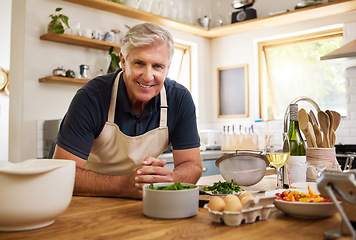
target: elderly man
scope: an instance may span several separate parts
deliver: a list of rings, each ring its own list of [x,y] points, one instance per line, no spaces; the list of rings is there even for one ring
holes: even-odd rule
[[[90,81],[77,92],[63,120],[57,137],[49,156],[57,159],[70,159],[75,161],[77,165],[74,194],[88,196],[103,196],[141,198],[143,185],[153,182],[175,182],[196,183],[202,174],[202,165],[199,148],[200,144],[196,120],[195,107],[189,91],[181,85],[167,77],[168,72],[174,51],[173,41],[170,33],[155,24],[145,23],[133,27],[127,33],[122,41],[120,56],[122,69],[114,73],[98,77]],[[169,142],[173,148],[174,170],[165,167],[166,161],[161,161],[156,158],[167,149]]]

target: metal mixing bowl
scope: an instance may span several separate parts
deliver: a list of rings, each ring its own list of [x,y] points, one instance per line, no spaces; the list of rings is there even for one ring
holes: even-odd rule
[[[219,169],[222,176],[227,182],[231,182],[232,179],[234,179],[234,183],[243,186],[248,186],[256,184],[261,181],[265,174],[266,168],[269,164],[268,160],[261,152],[249,150],[237,150],[236,153],[230,154],[223,156],[216,160],[215,164]]]

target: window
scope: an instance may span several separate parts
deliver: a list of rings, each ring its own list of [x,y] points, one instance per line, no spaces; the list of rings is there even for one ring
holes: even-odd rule
[[[259,43],[260,98],[260,117],[267,120],[283,119],[284,114],[290,102],[298,97],[305,96],[309,97],[315,101],[322,110],[335,110],[346,116],[346,90],[344,74],[342,68],[338,66],[320,61],[320,57],[325,55],[341,46],[343,42],[342,33],[342,29],[335,29],[333,30],[316,33],[285,39],[276,40]],[[315,108],[307,102],[298,102],[299,108],[311,109],[315,112]]]
[[[175,43],[175,49],[170,68],[168,76],[169,78],[178,82],[184,86],[189,90],[191,91],[191,55],[190,46],[178,43]]]

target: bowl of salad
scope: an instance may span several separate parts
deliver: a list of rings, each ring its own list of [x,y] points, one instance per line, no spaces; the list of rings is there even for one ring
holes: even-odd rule
[[[188,218],[197,215],[199,208],[199,189],[196,185],[187,183],[173,182],[167,183],[155,183],[147,184],[143,186],[143,194],[142,198],[143,204],[143,211],[144,215],[150,218],[161,219],[175,219]]]

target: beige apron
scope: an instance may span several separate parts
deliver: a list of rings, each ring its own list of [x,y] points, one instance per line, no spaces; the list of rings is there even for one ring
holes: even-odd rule
[[[159,127],[139,136],[131,137],[124,134],[114,122],[118,84],[121,73],[117,75],[113,86],[110,105],[108,115],[108,120],[99,136],[95,140],[85,167],[85,169],[99,173],[109,175],[129,175],[142,166],[142,163],[147,156],[157,157],[167,149],[168,145],[167,109],[166,94],[164,85],[160,93],[161,98],[160,117],[160,123]]]

